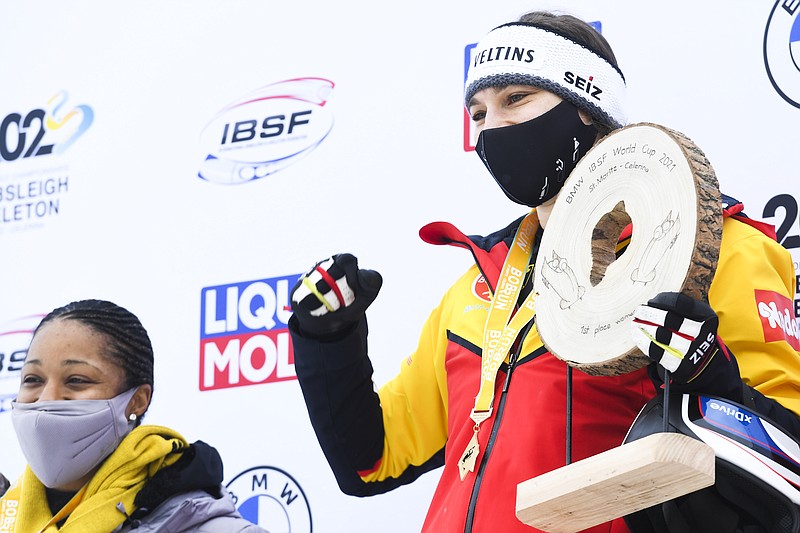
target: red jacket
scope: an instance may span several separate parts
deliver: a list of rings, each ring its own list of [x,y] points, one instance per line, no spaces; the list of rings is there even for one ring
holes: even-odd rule
[[[366,321],[342,338],[331,342],[318,342],[302,337],[291,320],[296,369],[317,436],[344,492],[361,496],[385,492],[443,464],[444,468],[422,531],[441,533],[471,531],[479,532],[528,533],[536,531],[515,518],[516,484],[566,464],[566,365],[544,349],[534,326],[526,335],[516,363],[502,365],[496,383],[494,416],[483,424],[479,436],[481,450],[476,467],[462,483],[456,465],[474,432],[469,416],[479,384],[483,330],[488,309],[488,288],[493,288],[518,222],[488,237],[469,239],[456,231],[445,235],[434,225],[423,232],[423,238],[430,241],[439,239],[471,248],[477,261],[448,291],[425,323],[418,347],[401,366],[400,374],[374,394],[371,379],[371,365],[366,355]],[[592,376],[573,370],[573,458],[574,462],[619,445],[639,410],[655,393],[644,369],[618,377]],[[620,520],[615,530],[608,524],[591,529],[595,532],[627,531]]]
[[[434,468],[445,466],[422,530],[430,533],[469,532],[530,533],[536,531],[515,518],[516,484],[566,464],[566,392],[567,366],[544,349],[534,325],[521,333],[521,347],[501,366],[496,383],[493,417],[482,424],[479,434],[480,450],[475,470],[460,481],[457,463],[473,434],[473,422],[469,417],[479,386],[482,342],[491,293],[520,220],[487,237],[465,236],[449,224],[435,223],[420,232],[425,241],[470,249],[476,262],[455,282],[429,316],[420,335],[418,347],[401,366],[399,374],[375,392],[367,346],[366,318],[339,337],[322,342],[301,336],[294,316],[290,321],[297,374],[317,437],[342,491],[362,497],[381,493],[410,482]],[[794,278],[788,253],[773,240],[735,220],[726,220],[718,270],[709,293],[709,301],[720,317],[720,335],[739,360],[743,378],[750,385],[794,408],[800,375],[800,354],[792,348],[790,334],[758,335],[749,329],[763,327],[755,294],[767,292],[789,296]],[[641,406],[656,393],[643,369],[620,376],[590,376],[578,370],[573,371],[572,461],[577,461],[620,445]],[[588,530],[596,533],[628,531],[621,519]],[[770,400],[775,415],[797,425],[796,416]],[[739,273],[752,272],[745,285]]]

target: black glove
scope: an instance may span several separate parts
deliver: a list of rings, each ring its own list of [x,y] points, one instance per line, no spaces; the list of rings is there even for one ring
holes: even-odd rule
[[[657,364],[651,365],[647,372],[657,387],[664,383],[665,369],[670,372],[671,382],[679,392],[694,392],[718,395],[740,402],[742,395],[742,384],[736,360],[717,336],[719,318],[708,304],[680,293],[666,292],[659,294],[644,305],[638,306],[633,315],[633,339],[637,346]]]
[[[378,271],[359,269],[357,259],[349,253],[335,255],[318,263],[307,273],[303,275],[291,291],[292,310],[301,334],[316,339],[334,338],[355,325],[361,318],[370,304],[375,300],[382,284],[382,278]]]

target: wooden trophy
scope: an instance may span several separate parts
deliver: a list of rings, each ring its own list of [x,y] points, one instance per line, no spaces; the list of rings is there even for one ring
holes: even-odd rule
[[[652,361],[632,343],[631,324],[634,309],[662,291],[681,292],[705,302],[716,267],[722,231],[721,197],[714,172],[701,150],[680,133],[652,123],[638,123],[616,130],[597,143],[570,174],[555,204],[537,254],[534,279],[536,323],[542,341],[551,353],[571,366],[592,375],[615,375],[639,369]],[[659,432],[520,483],[517,489],[516,514],[522,522],[549,533],[573,533],[713,485],[715,454],[708,445],[685,435]],[[626,250],[617,258],[616,249],[621,233],[632,224],[634,234]]]

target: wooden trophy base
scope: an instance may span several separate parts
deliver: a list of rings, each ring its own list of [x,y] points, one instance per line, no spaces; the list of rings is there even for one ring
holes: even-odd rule
[[[678,433],[656,433],[520,483],[517,487],[516,515],[523,523],[549,533],[574,533],[664,502],[714,484],[715,478],[715,456],[711,447],[700,441]]]

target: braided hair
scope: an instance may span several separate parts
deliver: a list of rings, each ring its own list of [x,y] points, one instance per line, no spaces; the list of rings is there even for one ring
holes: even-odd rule
[[[154,361],[153,349],[149,336],[138,318],[126,309],[108,301],[92,299],[73,302],[55,309],[43,318],[34,331],[33,338],[46,323],[56,320],[76,320],[104,336],[109,343],[107,356],[125,372],[125,390],[147,383],[153,389]]]

